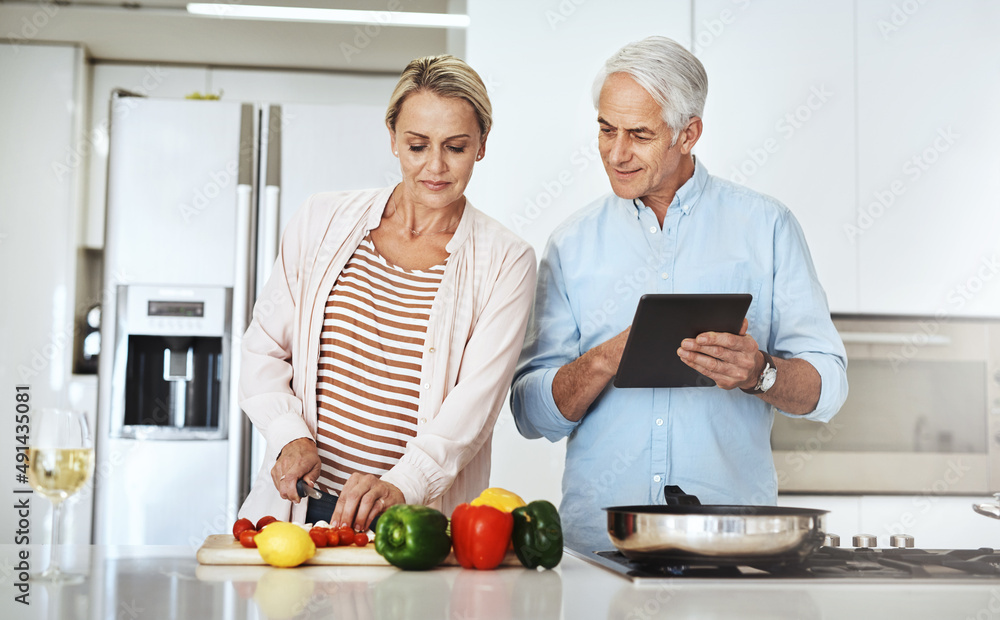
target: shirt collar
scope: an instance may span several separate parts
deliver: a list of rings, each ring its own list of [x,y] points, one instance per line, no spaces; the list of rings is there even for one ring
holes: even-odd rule
[[[693,175],[677,190],[668,210],[678,208],[684,215],[688,215],[695,209],[705,188],[708,178],[707,170],[697,157],[693,157],[695,168]],[[639,199],[634,199],[632,202],[637,218],[642,208],[646,208],[643,202]]]

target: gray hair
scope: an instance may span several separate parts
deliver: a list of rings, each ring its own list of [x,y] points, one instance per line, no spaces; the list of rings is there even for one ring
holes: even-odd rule
[[[652,36],[625,45],[607,60],[594,81],[593,90],[594,106],[598,108],[600,93],[608,76],[617,73],[629,74],[661,107],[663,119],[673,134],[672,145],[676,143],[679,135],[692,117],[702,117],[708,86],[707,74],[702,64],[693,54],[673,40],[662,36]]]

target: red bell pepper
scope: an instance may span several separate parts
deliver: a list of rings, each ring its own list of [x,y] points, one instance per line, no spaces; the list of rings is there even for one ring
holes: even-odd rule
[[[456,559],[463,568],[475,568],[481,570],[495,569],[503,560],[510,543],[513,526],[513,518],[511,514],[487,505],[474,506],[464,503],[455,508],[451,520],[452,543]]]

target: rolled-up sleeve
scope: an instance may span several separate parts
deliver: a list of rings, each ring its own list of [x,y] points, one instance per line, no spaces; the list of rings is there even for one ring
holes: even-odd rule
[[[511,408],[518,431],[528,439],[543,437],[554,442],[568,436],[579,423],[569,421],[561,414],[553,398],[552,386],[555,375],[562,366],[576,360],[580,354],[580,332],[569,301],[562,272],[556,243],[550,241],[540,263],[535,297],[524,345],[515,373],[511,394]]]
[[[818,280],[803,232],[789,211],[777,223],[774,240],[774,285],[771,334],[768,350],[779,357],[802,359],[813,366],[821,378],[820,398],[815,409],[806,415],[795,415],[776,409],[781,413],[790,417],[827,422],[837,413],[847,397],[848,389],[846,372],[847,358],[843,343],[830,317],[826,296]]]

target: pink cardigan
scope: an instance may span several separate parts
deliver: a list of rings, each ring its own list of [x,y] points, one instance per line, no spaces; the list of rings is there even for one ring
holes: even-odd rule
[[[417,436],[409,442],[403,457],[382,479],[399,487],[408,503],[430,504],[449,515],[455,506],[476,497],[489,483],[492,430],[507,393],[523,341],[535,285],[536,263],[533,247],[469,204],[447,248],[451,256],[433,306],[424,349]],[[243,337],[239,393],[240,405],[267,442],[263,465],[238,515],[254,520],[269,514],[281,520],[305,521],[306,501],[296,505],[281,499],[269,475],[278,453],[289,441],[304,437],[316,438],[316,392],[317,366],[321,326],[328,294],[344,266],[369,230],[377,228],[392,188],[378,189],[313,195],[288,224],[274,268],[255,305],[251,323]]]

